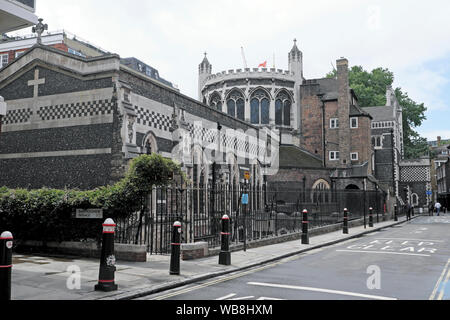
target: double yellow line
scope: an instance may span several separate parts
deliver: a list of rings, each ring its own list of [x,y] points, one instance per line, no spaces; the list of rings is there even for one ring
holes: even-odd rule
[[[442,300],[445,292],[446,286],[450,280],[450,259],[449,259],[437,283],[429,299],[430,300]],[[438,294],[438,290],[441,286],[441,289]]]

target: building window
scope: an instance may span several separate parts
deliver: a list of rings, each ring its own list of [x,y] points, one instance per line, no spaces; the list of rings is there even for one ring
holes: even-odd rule
[[[372,144],[375,149],[381,149],[383,146],[382,140],[382,136],[373,136],[372,139]]]
[[[237,90],[233,90],[229,95],[227,99],[227,114],[233,117],[237,117],[239,119],[244,121],[245,119],[245,103],[243,94]]]
[[[222,103],[221,98],[219,94],[215,92],[212,96],[210,100],[210,107],[211,107],[219,111],[222,111]]]
[[[8,64],[8,54],[4,54],[0,55],[0,69],[4,67]]]
[[[311,201],[314,203],[327,203],[331,201],[330,185],[329,185],[327,181],[320,179],[314,183],[313,188],[312,186]]]
[[[333,118],[331,119],[330,120],[330,128],[333,129],[339,128],[339,119],[337,118]]]
[[[251,124],[269,124],[269,114],[270,100],[267,94],[264,90],[259,89],[253,93],[251,97],[250,108]]]
[[[282,91],[277,96],[275,103],[275,124],[278,125],[290,126],[291,124],[291,108],[292,104],[291,100],[289,96],[286,92]]]
[[[350,118],[350,128],[354,129],[358,128],[358,118],[354,117],[352,118]]]
[[[356,153],[351,153],[351,160],[354,161],[358,161],[359,159],[359,155],[356,151]]]
[[[329,160],[331,161],[335,161],[339,160],[339,151],[330,151],[329,154]]]

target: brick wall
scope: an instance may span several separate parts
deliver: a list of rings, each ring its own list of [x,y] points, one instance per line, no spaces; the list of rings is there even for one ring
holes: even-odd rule
[[[371,159],[373,150],[372,151],[371,136],[371,121],[369,117],[365,116],[360,116],[362,117],[358,117],[358,129],[350,129],[350,152],[358,152],[358,161],[351,161],[353,165],[362,164],[368,161],[369,163],[369,175],[372,171],[372,163]]]
[[[310,86],[302,86],[301,91],[301,103],[302,107],[301,111],[302,127],[302,132],[301,147],[311,153],[323,157],[323,150],[322,115],[322,110],[320,98],[317,96],[318,90],[318,86],[312,85]],[[317,86],[317,89],[313,88]]]

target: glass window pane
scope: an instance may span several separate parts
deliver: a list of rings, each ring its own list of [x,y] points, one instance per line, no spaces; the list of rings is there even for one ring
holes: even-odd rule
[[[284,113],[283,115],[284,119],[284,125],[289,126],[291,125],[291,103],[288,99],[286,102],[285,100]]]
[[[237,102],[237,118],[241,120],[245,121],[245,103],[243,99],[239,99]]]
[[[276,100],[275,107],[275,124],[278,125],[282,125],[282,101],[280,100]]]
[[[251,123],[254,124],[259,124],[259,114],[260,104],[258,99],[253,99],[251,102]]]
[[[268,99],[263,99],[261,102],[261,124],[269,124],[270,121],[269,120],[270,116],[269,115],[270,104]]]
[[[235,104],[234,100],[228,100],[227,105],[227,114],[231,116],[235,117]]]

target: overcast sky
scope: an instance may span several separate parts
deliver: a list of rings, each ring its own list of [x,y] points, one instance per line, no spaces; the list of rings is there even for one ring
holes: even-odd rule
[[[450,0],[409,1],[397,0],[393,1],[333,0],[328,1],[270,0],[160,0],[76,0],[37,0],[37,15],[43,18],[51,30],[65,29],[88,41],[122,57],[134,56],[159,70],[160,76],[178,85],[182,93],[197,99],[198,66],[206,50],[214,73],[230,69],[244,68],[240,49],[243,45],[249,68],[267,60],[271,68],[275,57],[276,68],[287,69],[287,57],[295,37],[304,57],[304,77],[309,78],[324,77],[339,57],[346,57],[351,65],[362,65],[367,71],[378,67],[389,68],[396,75],[394,87],[401,87],[413,100],[424,103],[428,107],[427,120],[418,131],[427,138],[435,141],[438,135],[450,139],[450,18]],[[31,28],[20,33],[30,33]]]

